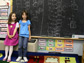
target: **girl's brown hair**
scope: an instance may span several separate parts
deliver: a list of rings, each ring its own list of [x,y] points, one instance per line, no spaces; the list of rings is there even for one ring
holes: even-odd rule
[[[27,17],[26,20],[28,20],[28,13],[26,10],[22,11],[21,17],[22,16],[24,12],[25,13]],[[22,19],[23,19],[23,18],[22,17]]]
[[[17,14],[15,12],[11,12],[8,19],[8,24],[11,24],[12,20],[12,17],[11,19],[12,14]],[[16,24],[16,19],[15,22]]]

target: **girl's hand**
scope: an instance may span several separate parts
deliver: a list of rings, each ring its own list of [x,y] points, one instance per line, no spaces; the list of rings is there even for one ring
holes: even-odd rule
[[[10,35],[7,36],[10,38]]]
[[[11,35],[11,38],[15,37],[13,36],[15,35]]]
[[[11,40],[12,36],[12,35],[8,35],[8,36]]]
[[[31,36],[29,36],[29,42],[31,40]]]
[[[12,37],[16,36],[14,35],[13,33]]]

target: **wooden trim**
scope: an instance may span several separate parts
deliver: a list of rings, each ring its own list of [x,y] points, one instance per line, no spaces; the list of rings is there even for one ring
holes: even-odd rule
[[[83,54],[82,59],[82,63],[84,63],[84,43],[83,45]]]
[[[10,12],[12,12],[13,6],[13,0],[10,0]]]
[[[39,38],[50,39],[55,39],[66,40],[64,39],[71,40],[84,40],[84,39],[76,38],[70,38],[58,37],[48,37],[36,36],[31,36],[31,38]]]

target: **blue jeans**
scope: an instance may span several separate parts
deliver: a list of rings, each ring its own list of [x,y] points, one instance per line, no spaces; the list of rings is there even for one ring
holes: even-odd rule
[[[21,37],[20,35],[19,40],[19,44],[18,51],[18,55],[22,57],[26,57],[27,51],[28,42],[28,38],[26,37]]]

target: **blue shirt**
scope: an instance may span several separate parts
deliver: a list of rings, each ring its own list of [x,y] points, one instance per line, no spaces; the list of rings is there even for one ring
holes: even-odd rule
[[[28,26],[29,25],[31,24],[30,20],[27,20],[24,24],[24,21],[23,23],[21,19],[19,22],[20,26],[20,31],[19,36],[28,37],[29,37],[29,33]]]

